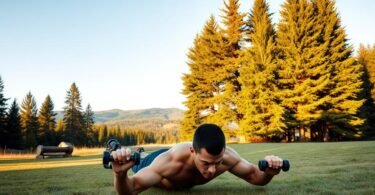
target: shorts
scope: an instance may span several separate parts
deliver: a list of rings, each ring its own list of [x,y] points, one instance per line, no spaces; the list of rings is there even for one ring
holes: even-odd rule
[[[158,150],[153,152],[149,154],[144,158],[142,158],[140,159],[140,163],[137,165],[132,166],[132,170],[134,173],[138,173],[137,172],[145,167],[149,166],[153,161],[156,157],[165,152],[169,150],[170,149],[160,149]]]

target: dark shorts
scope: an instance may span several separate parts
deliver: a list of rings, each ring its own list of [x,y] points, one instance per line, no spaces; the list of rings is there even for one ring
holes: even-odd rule
[[[132,167],[132,171],[135,173],[137,173],[137,172],[145,167],[149,166],[157,156],[167,151],[169,149],[160,149],[158,150],[157,150],[149,154],[144,158],[141,158],[139,165],[135,165]]]

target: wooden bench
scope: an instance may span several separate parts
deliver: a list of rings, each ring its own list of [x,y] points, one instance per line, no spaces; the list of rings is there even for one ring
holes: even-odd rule
[[[36,158],[39,159],[43,159],[47,157],[68,157],[72,155],[73,149],[73,145],[69,143],[65,142],[61,142],[58,146],[48,146],[38,145],[36,149]]]

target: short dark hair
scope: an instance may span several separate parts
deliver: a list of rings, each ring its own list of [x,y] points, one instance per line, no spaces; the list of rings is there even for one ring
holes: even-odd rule
[[[214,124],[201,124],[196,130],[194,134],[193,143],[193,147],[196,153],[200,153],[201,148],[205,148],[209,154],[216,155],[220,154],[225,147],[225,137],[220,127]]]

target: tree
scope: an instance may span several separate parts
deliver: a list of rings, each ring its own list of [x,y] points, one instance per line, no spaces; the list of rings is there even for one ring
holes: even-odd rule
[[[364,132],[364,137],[368,139],[375,139],[375,100],[374,102],[375,94],[375,86],[374,88],[375,82],[375,45],[371,46],[373,47],[367,46],[367,47],[361,44],[358,52],[357,61],[364,66],[364,73],[362,78],[363,84],[363,90],[361,96],[365,101],[361,108],[360,113],[361,117],[366,118],[366,120],[361,130]]]
[[[187,110],[184,115],[184,119],[182,120],[180,129],[182,138],[182,140],[191,140],[195,128],[204,122],[210,122],[208,117],[213,115],[217,111],[215,108],[215,97],[220,91],[220,84],[225,74],[224,70],[224,66],[222,62],[224,52],[222,50],[224,46],[223,38],[219,32],[215,19],[212,15],[205,25],[201,34],[196,36],[193,47],[189,49],[188,58],[188,65],[190,69],[190,73],[183,75],[183,80],[184,88],[182,93],[187,96],[187,101],[183,103],[187,106]]]
[[[26,149],[27,148],[31,148],[35,147],[37,143],[37,139],[38,123],[37,112],[38,112],[36,103],[33,95],[29,92],[24,99],[21,106],[21,125],[25,142]]]
[[[97,140],[97,138],[95,138],[95,134],[93,129],[94,123],[94,113],[91,108],[91,106],[92,105],[88,104],[84,113],[83,117],[84,125],[83,123],[85,132],[87,132],[88,142],[89,145],[92,146],[96,144]]]
[[[67,92],[67,94],[65,102],[66,106],[64,108],[64,117],[63,115],[64,129],[65,139],[70,142],[77,146],[82,145],[85,143],[86,134],[85,134],[83,126],[83,118],[80,93],[75,83],[73,83],[70,88]]]
[[[7,145],[8,138],[9,134],[8,130],[6,129],[7,123],[6,125],[7,119],[7,101],[8,99],[4,97],[3,91],[4,89],[4,85],[1,76],[0,77],[0,147]]]
[[[8,140],[9,138],[8,146],[9,148],[13,148],[20,149],[24,147],[23,142],[22,136],[21,119],[19,110],[19,106],[17,103],[16,99],[14,99],[9,110],[9,113],[7,119],[8,119],[7,124],[7,128],[9,131],[9,135]]]
[[[85,130],[90,131],[93,129],[94,121],[94,112],[93,112],[90,104],[88,104],[84,113],[84,126]]]
[[[276,95],[278,91],[276,83],[276,58],[275,31],[271,21],[271,16],[268,4],[263,0],[256,0],[249,15],[250,16],[246,23],[246,27],[247,37],[250,41],[250,48],[244,50],[240,60],[240,75],[238,79],[241,85],[241,89],[236,102],[239,113],[243,116],[239,126],[239,130],[249,137],[256,135],[260,135],[264,137],[271,137],[277,135],[281,135],[286,127],[284,121],[284,108],[279,105]]]
[[[64,125],[63,118],[62,120],[61,118],[57,120],[56,126],[54,134],[55,134],[55,141],[54,145],[58,144],[59,143],[63,140],[64,134]]]
[[[224,13],[222,22],[224,27],[221,31],[223,35],[224,43],[224,47],[221,52],[222,52],[221,56],[224,66],[222,71],[220,71],[220,80],[218,83],[219,91],[216,95],[215,100],[216,111],[211,120],[222,128],[227,136],[236,136],[237,132],[237,127],[242,115],[237,112],[236,101],[238,93],[241,89],[241,86],[238,80],[240,63],[238,61],[241,48],[241,44],[243,40],[244,28],[244,20],[245,14],[241,13],[239,10],[240,5],[238,0],[230,0],[224,2],[225,9],[220,10]]]
[[[290,141],[296,130],[302,139],[311,126],[321,119],[322,109],[327,103],[329,96],[325,93],[329,88],[331,82],[330,77],[331,68],[327,62],[325,54],[326,44],[318,42],[322,27],[316,20],[313,4],[305,0],[288,0],[282,6],[281,19],[278,25],[277,42],[280,53],[278,62],[280,66],[278,73],[279,76],[278,81],[281,91],[279,95],[281,101],[281,105],[287,109],[288,119],[287,123],[289,128],[288,135],[288,140]]]
[[[359,63],[365,66],[366,72],[368,77],[369,85],[369,89],[370,95],[373,101],[375,101],[375,44],[371,47],[370,45],[364,46],[362,43],[359,48],[358,54],[357,58]]]
[[[320,119],[314,125],[319,133],[319,140],[336,140],[346,138],[351,138],[360,137],[359,127],[363,124],[364,120],[358,116],[358,111],[365,101],[359,96],[362,91],[362,82],[361,78],[363,74],[363,66],[356,61],[352,54],[353,48],[348,44],[344,27],[342,27],[340,17],[336,10],[334,1],[330,0],[316,0],[312,2],[316,18],[315,27],[320,26],[320,30],[319,43],[325,47],[324,50],[325,52],[323,58],[329,65],[327,69],[331,71],[329,76],[330,84],[328,90],[324,91],[320,96],[327,94],[328,99],[327,104],[323,107]]]
[[[38,136],[39,144],[46,145],[52,145],[56,142],[55,139],[55,130],[54,132],[56,125],[55,116],[57,115],[54,111],[54,105],[49,95],[48,95],[42,105],[39,114],[38,118],[39,122],[39,127]]]

